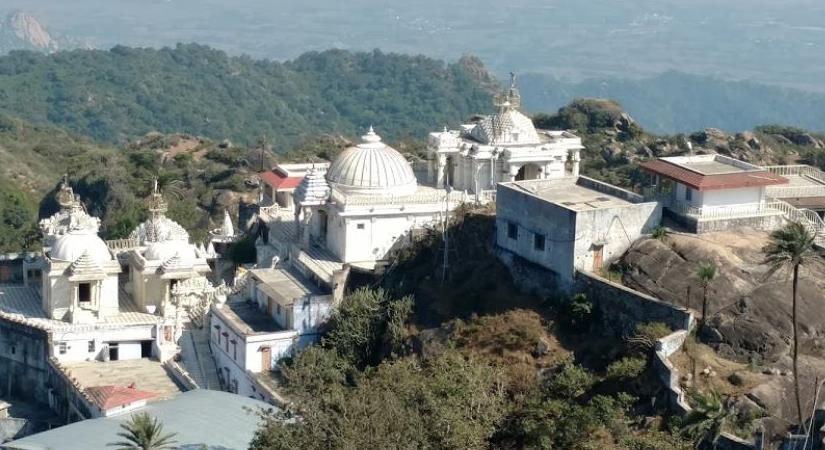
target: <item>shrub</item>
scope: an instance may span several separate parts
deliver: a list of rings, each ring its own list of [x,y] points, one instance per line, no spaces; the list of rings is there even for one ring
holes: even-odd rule
[[[607,369],[607,377],[618,381],[634,379],[639,377],[645,370],[647,366],[647,362],[645,359],[637,357],[626,357],[610,364]]]
[[[561,319],[563,324],[571,330],[580,331],[587,331],[593,319],[594,306],[585,294],[576,294],[574,297],[564,304],[561,313]]]
[[[559,372],[552,377],[547,384],[548,392],[552,395],[559,398],[573,398],[580,397],[591,389],[596,382],[595,378],[590,372],[578,365],[571,363],[567,363],[562,366]]]

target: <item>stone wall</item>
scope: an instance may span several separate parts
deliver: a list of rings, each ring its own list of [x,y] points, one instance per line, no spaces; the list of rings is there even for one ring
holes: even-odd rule
[[[10,396],[40,403],[48,403],[47,388],[47,372],[46,359],[48,355],[47,336],[44,331],[9,321],[0,319],[0,390],[3,396]]]
[[[600,310],[602,324],[613,333],[621,336],[631,334],[638,323],[659,322],[664,323],[674,330],[688,330],[692,328],[694,320],[692,313],[687,309],[669,304],[653,297],[607,280],[592,273],[579,271],[576,277],[576,291],[586,294],[588,298]]]

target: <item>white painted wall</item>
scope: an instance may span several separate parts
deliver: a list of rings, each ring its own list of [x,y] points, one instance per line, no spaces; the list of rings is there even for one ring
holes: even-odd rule
[[[605,209],[577,212],[576,217],[576,233],[577,239],[574,251],[574,265],[577,270],[592,271],[595,252],[594,244],[602,244],[603,268],[607,269],[610,264],[629,249],[631,245],[643,235],[650,233],[661,223],[661,206],[657,203],[642,203],[634,205]]]
[[[700,201],[703,206],[712,206],[733,205],[744,204],[761,203],[764,198],[764,187],[748,187],[746,188],[716,190],[704,191],[700,193]]]
[[[139,326],[129,326],[117,329],[103,329],[80,332],[54,333],[53,343],[50,349],[51,355],[55,357],[62,362],[73,362],[91,360],[100,360],[105,357],[104,353],[107,353],[106,344],[110,342],[126,342],[124,354],[122,343],[119,352],[119,359],[140,359],[141,352],[140,341],[147,340],[156,340],[157,335],[153,325],[141,325]],[[66,354],[60,354],[60,342],[65,343]],[[89,341],[94,341],[94,351],[89,352]]]
[[[345,263],[354,262],[376,261],[386,258],[389,251],[395,247],[401,241],[408,238],[409,231],[416,228],[420,228],[437,220],[437,213],[407,213],[402,211],[392,215],[381,215],[346,217],[340,217],[334,212],[330,214],[330,223],[327,236],[327,247]]]

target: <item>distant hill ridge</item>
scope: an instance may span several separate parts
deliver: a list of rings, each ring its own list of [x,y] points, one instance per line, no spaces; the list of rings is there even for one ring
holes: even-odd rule
[[[223,52],[193,43],[164,49],[139,49],[118,46],[110,50],[78,50],[47,55],[30,52],[13,52],[0,58],[0,109],[33,122],[53,124],[102,141],[121,142],[151,131],[180,132],[250,143],[265,135],[278,150],[324,133],[356,134],[371,124],[386,138],[397,138],[406,132],[417,137],[446,124],[455,124],[470,115],[490,109],[490,89],[495,82],[478,59],[466,56],[452,65],[426,57],[389,54],[380,52],[354,53],[338,50],[307,53],[294,60],[283,63],[228,56]]]
[[[634,80],[613,78],[595,79],[575,83],[562,81],[551,76],[536,74],[525,74],[520,77],[520,85],[526,108],[532,111],[553,111],[576,98],[587,97],[598,97],[616,100],[648,130],[657,133],[686,133],[711,127],[733,132],[748,130],[762,124],[779,124],[799,127],[815,131],[825,131],[825,95],[743,81],[727,81],[714,78],[670,71],[651,78]]]

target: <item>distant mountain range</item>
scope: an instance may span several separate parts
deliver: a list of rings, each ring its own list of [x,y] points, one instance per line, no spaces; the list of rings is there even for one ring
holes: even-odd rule
[[[718,128],[731,132],[748,130],[760,125],[771,124],[789,125],[816,131],[825,131],[825,94],[819,94],[744,81],[738,82],[674,72],[668,72],[651,78],[633,80],[612,78],[594,79],[581,82],[565,82],[550,76],[538,74],[525,74],[518,79],[526,109],[537,112],[553,111],[576,98],[593,97],[614,99],[648,130],[657,133],[684,133],[711,127]]]

